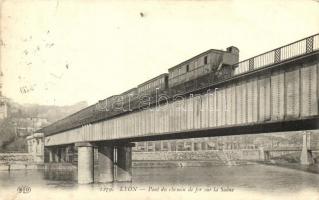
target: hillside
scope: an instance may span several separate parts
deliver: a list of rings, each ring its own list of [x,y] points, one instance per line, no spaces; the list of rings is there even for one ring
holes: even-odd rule
[[[19,104],[10,100],[8,103],[8,116],[5,120],[0,120],[0,152],[13,151],[26,151],[26,143],[25,139],[27,135],[20,135],[18,130],[24,128],[27,130],[31,128],[36,128],[32,122],[32,120],[30,124],[30,119],[45,119],[48,121],[42,124],[48,124],[52,123],[73,113],[88,106],[87,102],[80,102],[73,105],[61,106],[46,105],[28,104]],[[29,123],[26,121],[29,120]]]

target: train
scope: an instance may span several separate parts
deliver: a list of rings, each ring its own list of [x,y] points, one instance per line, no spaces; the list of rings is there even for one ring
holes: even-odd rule
[[[98,101],[98,102],[55,122],[50,125],[39,130],[36,132],[42,132],[48,135],[68,130],[110,118],[136,110],[144,108],[155,102],[155,97],[164,95],[170,98],[178,94],[183,94],[206,87],[216,82],[229,78],[234,75],[235,68],[235,64],[239,62],[239,49],[233,45],[224,50],[211,49],[197,55],[183,62],[168,69],[168,73],[164,73],[157,76],[140,84],[136,87],[130,89],[118,95],[114,95]],[[147,99],[148,105],[146,105],[141,103],[143,99]]]

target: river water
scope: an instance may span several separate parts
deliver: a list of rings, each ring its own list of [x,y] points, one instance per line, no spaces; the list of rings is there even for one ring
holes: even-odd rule
[[[236,191],[241,190],[246,190],[260,192],[297,192],[307,189],[315,192],[319,192],[319,174],[317,174],[274,166],[255,164],[257,165],[227,166],[199,167],[167,168],[133,168],[133,179],[132,183],[114,183],[109,185],[105,184],[91,184],[92,189],[100,189],[105,186],[119,187],[126,186],[136,186],[143,190],[149,190],[149,185],[154,187],[164,185],[168,187],[173,186],[207,186],[220,188],[222,187],[231,189]],[[71,189],[79,187],[73,179],[60,181],[56,180],[48,180],[43,170],[13,170],[9,172],[5,171],[0,171],[0,189],[11,188],[15,188],[21,185],[27,185],[31,187],[57,188],[60,189]]]

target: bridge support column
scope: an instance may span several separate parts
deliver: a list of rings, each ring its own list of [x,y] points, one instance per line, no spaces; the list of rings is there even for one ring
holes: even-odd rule
[[[63,146],[60,150],[60,162],[64,163],[66,161],[65,156],[66,158],[66,153],[65,152],[66,148],[64,147]]]
[[[53,158],[54,162],[58,163],[60,161],[59,156],[59,151],[58,147],[54,147],[53,152]]]
[[[190,151],[195,151],[195,143],[196,143],[194,139],[193,139],[189,142],[191,143],[190,146]],[[184,147],[185,149],[185,144],[187,144],[187,141],[185,141],[184,143]],[[186,148],[188,148],[187,145]]]
[[[261,161],[265,161],[266,160],[265,157],[265,152],[263,147],[260,147],[259,150],[259,160]]]
[[[49,154],[49,157],[48,162],[51,163],[53,162],[53,154],[52,149],[50,149],[48,150]]]
[[[93,145],[89,143],[85,142],[80,142],[82,143],[77,143],[76,146],[78,149],[78,183],[81,184],[86,184],[94,182],[94,162],[93,149]]]
[[[65,149],[65,160],[66,162],[70,162],[69,152],[70,150],[70,146],[67,146]]]
[[[201,151],[202,149],[201,148],[201,144],[202,146],[201,142],[195,142],[194,145],[194,151]]]
[[[120,146],[117,147],[117,171],[116,180],[118,181],[125,182],[131,182],[132,180],[132,146],[135,144],[129,143],[128,144],[124,144]]]
[[[98,148],[99,156],[98,154],[99,164],[99,182],[105,183],[114,181],[114,147],[112,146],[99,146]]]
[[[171,151],[172,150],[171,147],[171,141],[167,141],[167,151]]]
[[[155,152],[156,150],[156,145],[154,140],[152,143],[152,151]]]
[[[265,161],[269,161],[271,158],[271,156],[270,151],[264,151],[265,159]]]
[[[311,150],[308,149],[308,137],[310,137],[310,134],[306,132],[304,133],[303,134],[303,143],[301,155],[300,159],[300,163],[303,165],[309,165],[314,163],[313,160],[313,159],[312,155]]]
[[[164,151],[164,145],[163,141],[160,141],[160,151]]]
[[[148,152],[148,143],[146,142],[144,142],[144,151],[147,152]]]
[[[205,141],[201,142],[202,150],[207,150],[207,143],[208,142]]]
[[[46,163],[50,163],[54,162],[53,158],[54,159],[53,149],[50,147],[45,147],[44,150],[44,162]]]

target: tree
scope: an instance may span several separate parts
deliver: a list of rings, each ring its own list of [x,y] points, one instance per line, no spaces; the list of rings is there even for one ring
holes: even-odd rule
[[[0,122],[0,150],[4,150],[6,146],[14,141],[16,136],[15,135],[15,131],[13,122],[11,118],[6,118]]]

